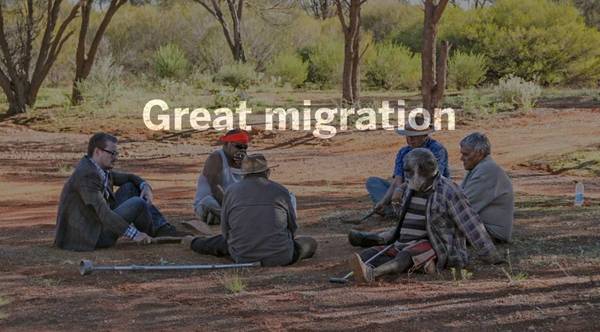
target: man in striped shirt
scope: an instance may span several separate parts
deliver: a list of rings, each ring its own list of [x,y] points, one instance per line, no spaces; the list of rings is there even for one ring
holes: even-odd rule
[[[404,272],[409,269],[416,270],[421,268],[430,273],[449,267],[463,268],[469,261],[466,245],[467,238],[484,262],[496,264],[502,262],[488,234],[460,188],[450,180],[440,175],[435,156],[428,149],[417,148],[407,154],[404,164],[404,171],[407,181],[396,190],[404,192],[402,206],[408,205],[406,215],[400,229],[399,236],[395,238],[395,231],[378,234],[381,245],[395,241],[393,247],[367,264],[363,263],[384,248],[379,246],[367,249],[360,253],[352,256],[350,263],[358,282],[371,282],[377,277],[387,274]],[[348,237],[353,244],[352,232]]]

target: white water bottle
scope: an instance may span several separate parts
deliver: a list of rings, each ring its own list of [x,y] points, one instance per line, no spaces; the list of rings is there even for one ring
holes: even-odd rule
[[[576,185],[575,192],[575,198],[574,205],[579,207],[584,205],[584,186],[582,182],[578,181]]]

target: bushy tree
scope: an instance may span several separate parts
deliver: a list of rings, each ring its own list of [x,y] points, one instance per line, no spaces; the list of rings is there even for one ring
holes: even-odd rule
[[[190,66],[189,62],[181,48],[174,44],[166,44],[168,45],[161,46],[155,53],[153,57],[153,65],[156,75],[160,78],[171,78],[178,79],[183,77],[187,72]]]
[[[448,79],[450,85],[460,90],[473,87],[480,83],[485,77],[488,68],[486,59],[484,56],[477,54],[464,53],[460,51],[456,51],[451,57],[449,62]]]
[[[282,83],[289,83],[295,87],[302,85],[307,78],[308,70],[308,63],[303,62],[299,56],[294,54],[282,54],[277,56],[267,70],[269,74],[281,80]]]
[[[508,75],[513,74],[529,81],[536,81],[544,85],[557,84],[583,84],[597,81],[600,77],[600,32],[585,25],[583,19],[575,7],[568,4],[552,2],[548,0],[498,0],[495,5],[467,14],[477,16],[459,24],[461,28],[455,28],[446,33],[462,50],[471,51],[485,55],[489,60],[488,78],[495,80]]]
[[[329,37],[324,37],[315,45],[304,50],[303,51],[309,62],[309,66],[308,81],[318,84],[321,87],[330,87],[341,82],[344,57],[344,45],[340,38],[337,39]]]
[[[366,82],[371,86],[388,90],[393,89],[402,89],[415,90],[419,87],[421,78],[421,60],[419,55],[414,55],[407,47],[400,45],[396,45],[388,43],[377,45],[376,50],[376,55],[367,62],[366,67]]]
[[[244,90],[248,88],[253,81],[254,83],[257,79],[257,75],[254,69],[254,66],[248,63],[234,63],[234,64],[223,66],[215,76],[215,80],[220,83],[227,85],[231,87],[235,90],[241,89]]]

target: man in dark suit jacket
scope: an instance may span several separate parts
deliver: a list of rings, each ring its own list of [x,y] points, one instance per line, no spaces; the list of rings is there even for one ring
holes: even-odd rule
[[[60,248],[69,250],[86,251],[113,246],[120,236],[125,236],[139,243],[147,241],[153,236],[170,236],[179,235],[173,226],[168,223],[160,212],[152,203],[152,188],[143,179],[136,175],[111,171],[118,155],[116,137],[105,133],[97,133],[90,138],[87,154],[80,161],[75,170],[64,185],[59,204],[56,228],[55,245]],[[114,194],[113,185],[119,186],[119,190]]]

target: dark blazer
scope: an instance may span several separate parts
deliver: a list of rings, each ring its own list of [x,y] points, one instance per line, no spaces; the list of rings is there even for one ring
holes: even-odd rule
[[[124,219],[113,211],[116,206],[112,185],[119,186],[131,181],[138,187],[144,180],[136,175],[111,171],[109,178],[109,196],[106,200],[103,194],[103,186],[101,178],[91,160],[84,156],[80,161],[74,171],[65,184],[62,191],[58,208],[55,241],[56,246],[63,249],[81,251],[89,251],[94,250],[102,230],[108,230],[118,234],[123,234],[129,225]]]

